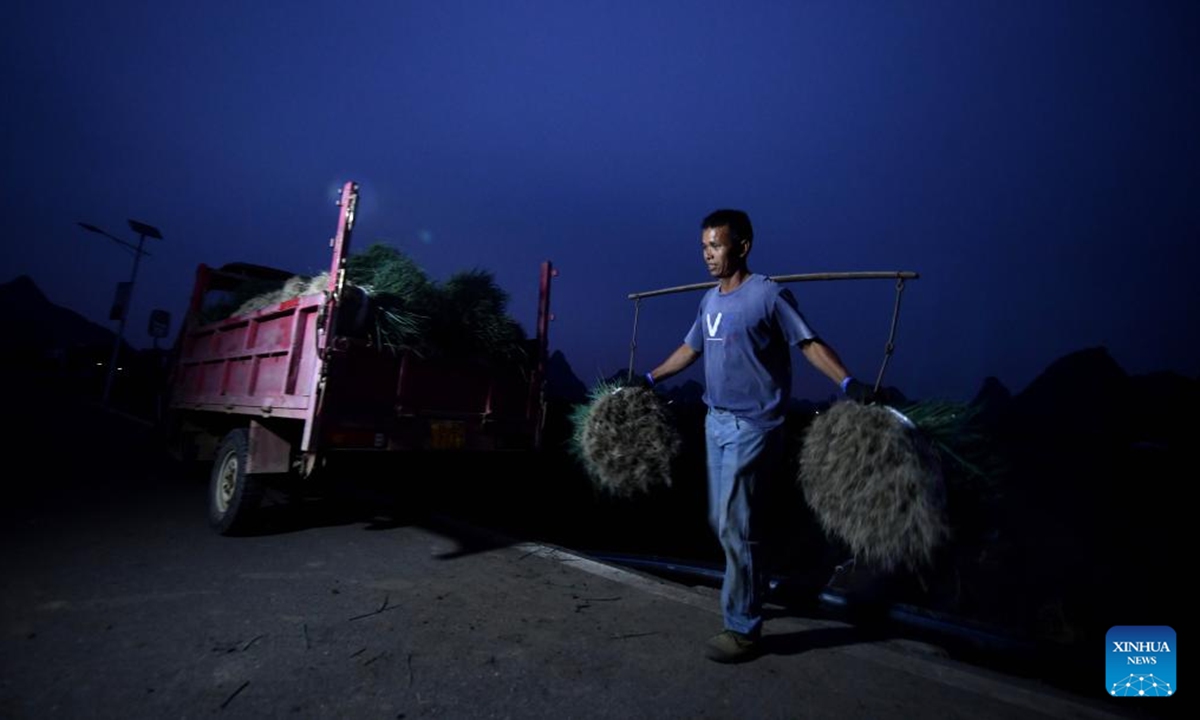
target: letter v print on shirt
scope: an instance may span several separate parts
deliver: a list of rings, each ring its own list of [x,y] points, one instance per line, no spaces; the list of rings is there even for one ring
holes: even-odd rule
[[[720,326],[723,315],[723,313],[718,312],[714,320],[711,313],[706,313],[705,320],[709,337],[714,338]]]

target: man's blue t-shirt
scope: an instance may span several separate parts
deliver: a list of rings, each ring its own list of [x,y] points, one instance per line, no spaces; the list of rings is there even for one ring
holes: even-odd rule
[[[715,287],[706,292],[700,303],[697,317],[684,342],[703,356],[706,385],[704,399],[709,407],[726,410],[762,426],[772,427],[782,423],[786,403],[791,395],[791,347],[817,337],[802,315],[791,292],[763,274],[751,274],[736,290],[723,294]]]

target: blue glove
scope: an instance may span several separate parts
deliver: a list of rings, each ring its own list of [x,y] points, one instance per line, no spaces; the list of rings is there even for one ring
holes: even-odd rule
[[[843,391],[848,398],[856,402],[868,404],[875,400],[873,388],[849,376],[843,380],[842,385]]]
[[[641,375],[635,375],[624,385],[627,387],[633,387],[647,389],[652,389],[655,385],[652,375],[649,371]]]

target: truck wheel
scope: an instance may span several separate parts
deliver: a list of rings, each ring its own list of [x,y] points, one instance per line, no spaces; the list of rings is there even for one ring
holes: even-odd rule
[[[235,535],[246,531],[260,505],[263,490],[262,481],[258,476],[246,473],[249,438],[247,429],[239,428],[231,431],[224,437],[216,454],[209,485],[209,521],[211,526],[223,535]]]

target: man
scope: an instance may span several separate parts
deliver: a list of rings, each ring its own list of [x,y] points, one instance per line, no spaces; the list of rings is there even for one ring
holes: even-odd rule
[[[785,407],[792,393],[791,348],[796,345],[807,360],[851,397],[865,399],[868,388],[850,376],[835,351],[818,337],[803,317],[791,292],[762,274],[752,273],[747,262],[754,236],[748,214],[739,210],[716,210],[701,222],[701,240],[704,262],[718,284],[703,296],[696,318],[683,343],[663,363],[644,376],[651,386],[682,371],[704,357],[709,519],[727,558],[722,590],[724,630],[706,643],[706,655],[717,662],[738,662],[756,656],[762,627],[762,606],[766,583],[760,548],[761,529],[755,518],[756,504],[783,460]]]

